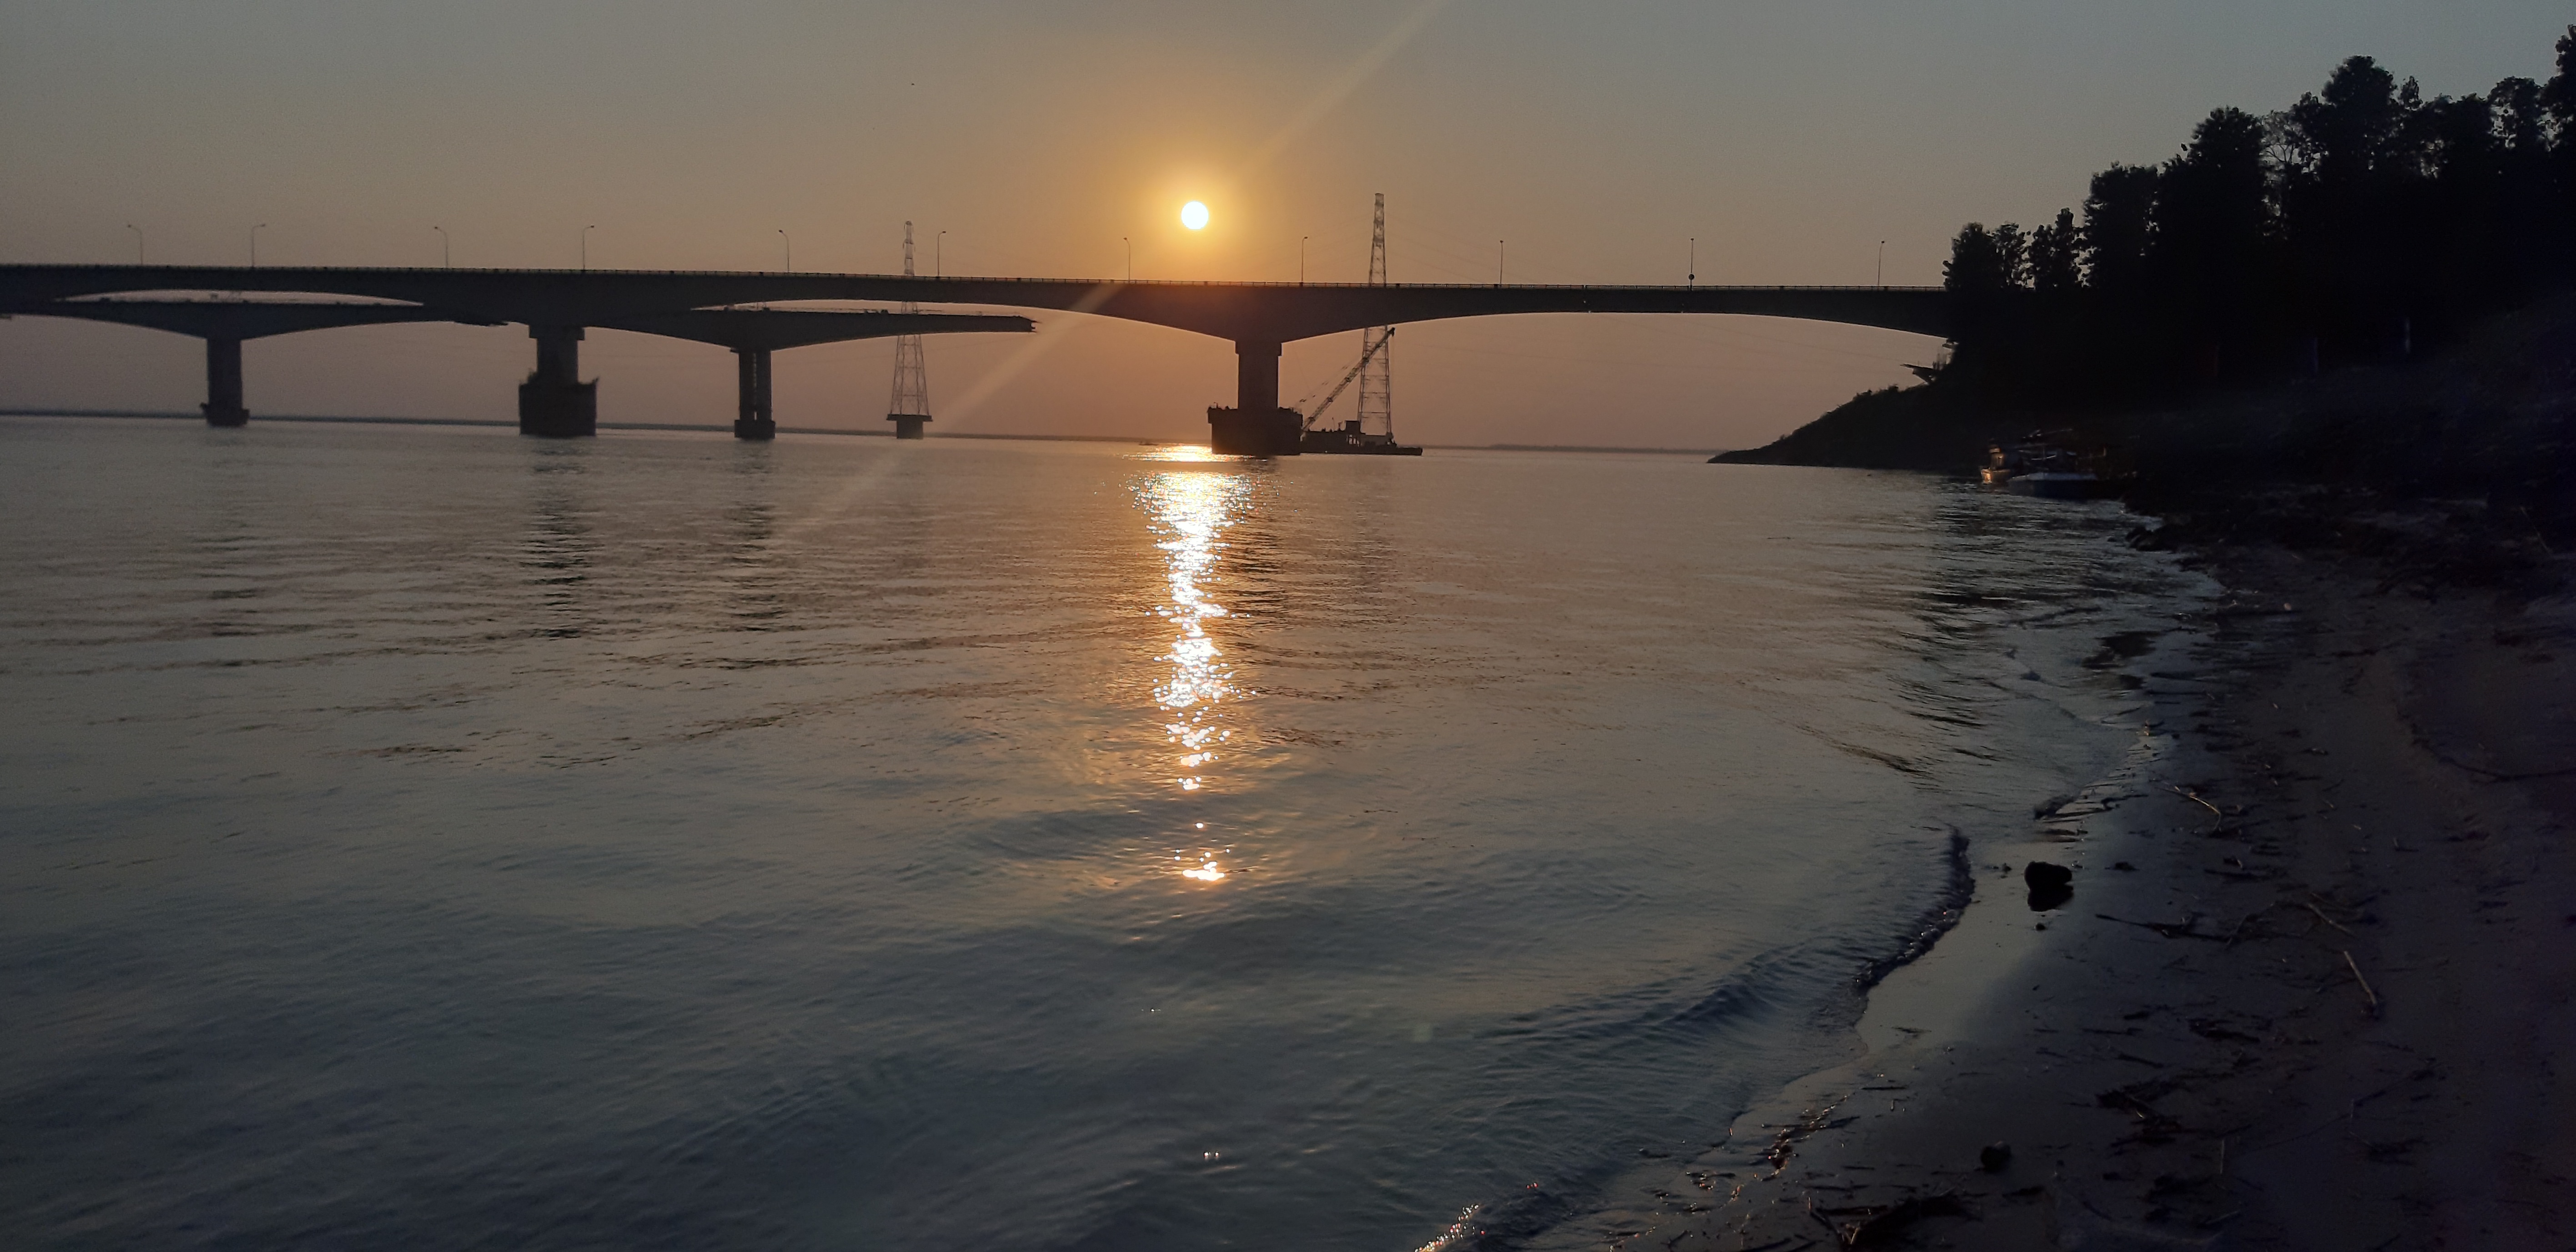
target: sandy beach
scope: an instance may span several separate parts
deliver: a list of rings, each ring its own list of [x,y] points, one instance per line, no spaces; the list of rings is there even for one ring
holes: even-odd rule
[[[2195,557],[2228,590],[2205,617],[2127,663],[2150,702],[2127,763],[2079,795],[2045,804],[2025,830],[1970,832],[1975,899],[1931,953],[1873,988],[1860,1028],[1866,1056],[1810,1076],[1744,1114],[1696,1160],[1643,1161],[1600,1215],[1563,1226],[1539,1246],[1691,1250],[1835,1247],[2089,1248],[2560,1249],[2576,1246],[2576,1139],[2560,1053],[2576,1031],[2576,883],[2566,842],[2576,806],[2576,598],[2391,577],[2391,562],[2259,546],[2224,546]],[[2072,869],[2071,897],[2036,899],[2024,871],[2034,860]]]

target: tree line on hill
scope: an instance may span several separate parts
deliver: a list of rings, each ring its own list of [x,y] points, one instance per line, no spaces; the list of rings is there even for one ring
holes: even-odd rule
[[[2401,80],[2369,56],[2354,56],[2335,68],[2322,89],[2267,117],[2220,107],[2200,122],[2181,151],[2160,165],[2115,164],[2093,176],[2083,204],[2034,229],[1969,223],[1954,239],[1944,285],[1962,299],[1962,324],[1939,382],[1997,399],[2119,401],[2210,382],[2274,380],[2337,364],[2403,358],[2474,320],[2576,281],[2576,24],[2556,42],[2555,75],[2545,83],[2511,76],[2481,95],[2423,97],[2414,79]]]

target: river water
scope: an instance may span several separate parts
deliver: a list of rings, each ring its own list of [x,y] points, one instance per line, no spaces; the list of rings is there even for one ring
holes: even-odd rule
[[[2026,829],[2033,805],[2100,775],[2134,740],[2118,641],[2161,628],[2190,576],[2122,545],[2117,506],[2038,503],[1912,475],[1705,465],[1686,458],[1488,453],[1249,462],[1149,446],[643,434],[543,443],[487,429],[0,419],[0,992],[0,1222],[39,1248],[1409,1249],[1543,1227],[1625,1165],[1713,1140],[1749,1099],[1849,1052],[1857,982],[1950,902],[1953,834]]]

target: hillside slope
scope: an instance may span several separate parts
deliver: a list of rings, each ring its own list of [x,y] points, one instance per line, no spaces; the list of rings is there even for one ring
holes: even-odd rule
[[[2109,412],[2076,412],[1990,405],[1944,383],[1863,394],[1764,448],[1718,454],[1714,463],[1811,465],[1965,473],[1980,462],[1988,442],[2039,427],[2073,430],[2070,443],[2107,445],[2139,470],[2132,504],[2158,513],[2222,514],[2249,522],[2293,495],[2313,505],[2331,497],[2342,513],[2405,502],[2440,501],[2486,515],[2484,526],[2521,532],[2561,552],[2576,547],[2576,295],[2560,295],[2492,320],[2441,353],[2420,361],[2339,371],[2317,379],[2207,395],[2178,405]]]

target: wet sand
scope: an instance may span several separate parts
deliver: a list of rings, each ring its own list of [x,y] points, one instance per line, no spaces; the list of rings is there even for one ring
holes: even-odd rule
[[[2524,601],[2489,590],[2387,584],[2386,563],[2236,546],[2207,559],[2230,593],[2200,631],[2133,662],[2153,705],[2127,766],[2015,832],[1972,832],[1977,894],[1956,929],[1869,994],[1862,1060],[1812,1075],[1746,1113],[1695,1161],[1643,1161],[1594,1217],[1562,1226],[1537,1246],[1639,1249],[1959,1248],[2576,1248],[2576,1098],[2564,1065],[2576,1028],[2576,595]],[[2040,912],[2022,875],[2033,859],[2073,868],[2073,897]]]

